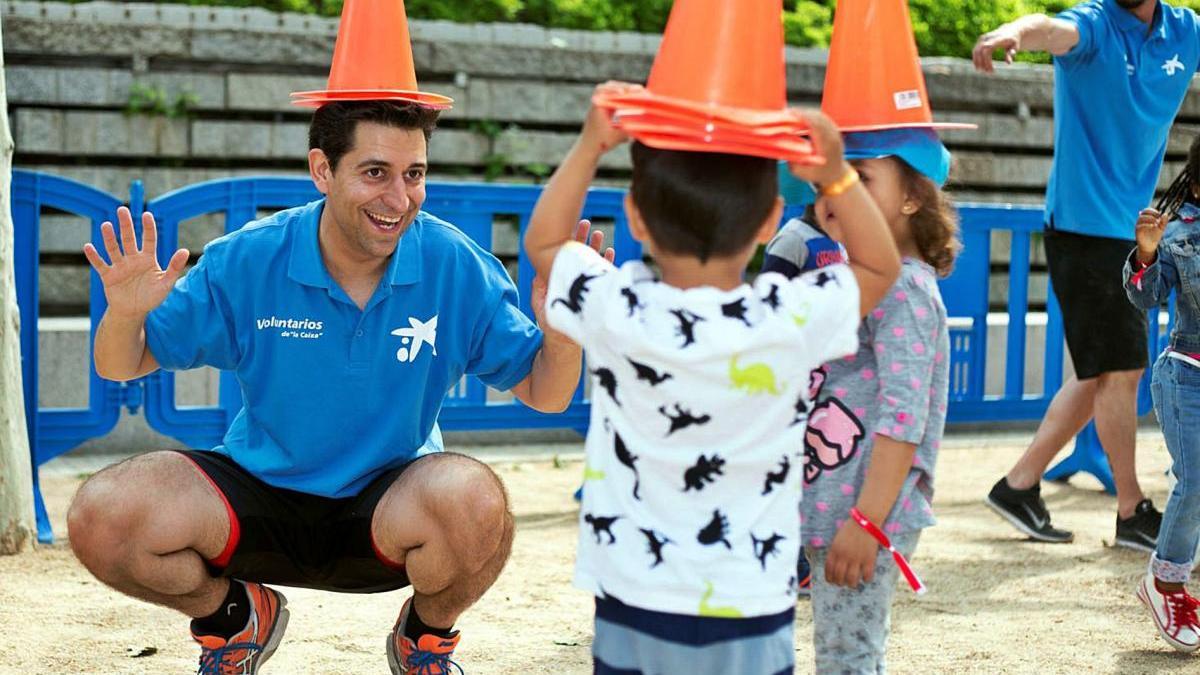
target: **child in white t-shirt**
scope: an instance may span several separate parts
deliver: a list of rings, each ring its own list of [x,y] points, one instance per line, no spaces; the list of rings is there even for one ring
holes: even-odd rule
[[[571,237],[600,156],[626,140],[601,110],[593,109],[575,146],[552,177],[536,207],[524,242],[537,274],[549,279],[545,310],[550,327],[583,347],[594,386],[575,583],[596,595],[595,672],[775,673],[792,670],[795,567],[801,542],[797,516],[802,474],[802,445],[810,372],[818,365],[856,350],[858,322],[896,279],[900,262],[881,215],[842,156],[841,135],[820,112],[805,113],[825,165],[795,168],[796,175],[824,186],[824,196],[839,216],[851,265],[834,265],[790,281],[780,274],[762,274],[752,285],[743,282],[745,267],[758,246],[773,237],[781,212],[774,161],[747,156],[658,150],[638,143],[632,147],[634,172],[626,207],[630,230],[656,261],[660,276],[638,260],[616,267]]]

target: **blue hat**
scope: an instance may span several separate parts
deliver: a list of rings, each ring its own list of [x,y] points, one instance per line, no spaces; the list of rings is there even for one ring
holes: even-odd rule
[[[778,165],[778,173],[779,193],[787,206],[806,206],[815,202],[816,198],[815,191],[810,183],[797,178],[791,172],[786,161],[780,161]]]
[[[934,131],[926,128],[902,128],[894,129],[848,133],[844,135],[845,155],[846,160],[870,159],[894,156],[904,161],[917,171],[934,181],[939,187],[944,186],[949,176],[951,156]]]

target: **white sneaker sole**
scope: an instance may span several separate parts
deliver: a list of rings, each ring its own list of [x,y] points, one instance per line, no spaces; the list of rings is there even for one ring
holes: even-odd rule
[[[256,673],[273,654],[276,650],[281,642],[290,617],[290,613],[286,608],[287,602],[286,598],[280,593],[276,592],[279,602],[279,607],[276,621],[261,655],[254,669]]]
[[[1200,643],[1190,645],[1180,642],[1168,634],[1164,626],[1160,623],[1158,615],[1151,604],[1151,602],[1145,590],[1145,579],[1138,584],[1136,591],[1136,595],[1150,614],[1153,622],[1158,630],[1162,639],[1172,647],[1178,651],[1186,653],[1193,653],[1200,649]]]
[[[989,494],[985,499],[985,504],[1016,529],[1030,538],[1042,543],[1060,543],[1064,544],[1073,542],[1073,536],[1068,539],[1061,539],[1049,537],[1030,528],[1022,521],[1018,518],[1010,514],[1005,508],[994,501]]]
[[[1153,553],[1156,549],[1154,545],[1149,545],[1141,540],[1116,537],[1114,541],[1115,545],[1122,547],[1147,553]]]

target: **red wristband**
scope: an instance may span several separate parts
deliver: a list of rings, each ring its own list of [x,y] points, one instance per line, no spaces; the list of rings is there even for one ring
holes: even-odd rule
[[[883,531],[861,513],[857,507],[852,507],[849,513],[852,519],[869,534],[884,548],[890,552],[904,577],[914,592],[919,595],[925,592],[926,588],[903,555],[895,549],[890,540]]]

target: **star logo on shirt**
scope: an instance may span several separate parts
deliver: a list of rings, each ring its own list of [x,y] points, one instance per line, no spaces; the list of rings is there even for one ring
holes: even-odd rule
[[[1166,72],[1168,76],[1174,76],[1176,72],[1184,70],[1186,68],[1179,59],[1179,55],[1177,54],[1162,65],[1162,69]]]
[[[391,335],[402,337],[402,345],[396,353],[397,360],[402,363],[410,363],[415,361],[419,354],[423,345],[427,343],[431,347],[433,355],[437,355],[435,342],[438,316],[437,315],[426,321],[422,321],[413,316],[408,319],[410,326],[406,328],[399,328],[391,331]]]

